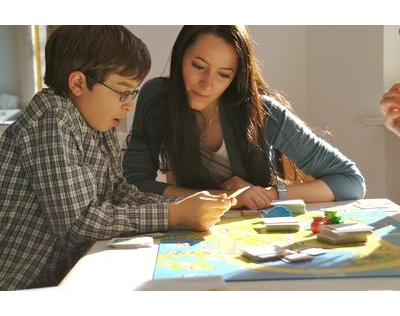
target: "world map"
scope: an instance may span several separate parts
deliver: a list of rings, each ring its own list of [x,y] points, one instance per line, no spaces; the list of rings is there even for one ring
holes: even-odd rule
[[[323,212],[309,212],[297,217],[301,224],[300,231],[293,233],[268,233],[260,217],[245,217],[225,218],[208,232],[200,233],[180,230],[167,233],[161,240],[153,279],[211,276],[220,276],[227,281],[322,278],[357,277],[400,276],[400,213],[391,212],[387,213],[381,210],[358,210],[351,209],[338,212],[344,222],[360,222],[374,227],[374,233],[368,236],[368,241],[362,244],[332,245],[317,240],[316,235],[312,233],[310,226],[313,216],[323,216]],[[245,246],[260,246],[274,244],[296,251],[300,251],[309,248],[322,248],[326,250],[325,254],[316,256],[309,262],[288,263],[280,260],[261,262],[254,262],[244,257],[238,248]]]

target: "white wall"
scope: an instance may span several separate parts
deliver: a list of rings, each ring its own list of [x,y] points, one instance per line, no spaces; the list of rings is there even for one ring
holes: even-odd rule
[[[382,93],[383,79],[383,36],[383,28],[379,26],[308,26],[306,43],[307,49],[306,57],[307,77],[307,98],[308,120],[311,124],[329,128],[333,135],[327,140],[337,147],[354,161],[362,171],[366,179],[367,185],[367,197],[374,197],[385,196],[386,187],[385,176],[385,157],[384,130],[382,126],[363,126],[361,122],[363,117],[379,116],[378,101]]]
[[[300,117],[307,118],[306,85],[305,77],[306,71],[305,57],[306,47],[306,26],[250,26],[250,31],[254,41],[257,58],[261,63],[264,77],[270,86],[285,95],[293,105],[296,112]]]

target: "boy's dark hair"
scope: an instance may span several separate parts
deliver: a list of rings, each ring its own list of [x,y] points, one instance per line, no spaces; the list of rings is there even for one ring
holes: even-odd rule
[[[151,62],[149,51],[144,43],[123,26],[60,26],[51,34],[47,41],[45,49],[46,70],[45,71],[45,84],[51,88],[59,95],[69,94],[68,82],[68,78],[71,72],[79,70],[100,82],[104,82],[110,74],[114,73],[123,76],[135,77],[141,82],[150,70]],[[95,82],[88,79],[88,86],[90,90]]]

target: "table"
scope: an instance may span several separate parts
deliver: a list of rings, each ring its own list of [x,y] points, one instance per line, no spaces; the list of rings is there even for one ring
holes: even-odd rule
[[[106,245],[110,241],[98,241],[93,246],[77,263],[71,270],[60,284],[59,287],[63,289],[104,289],[133,290],[140,286],[145,282],[152,279],[157,258],[158,248],[158,240],[156,240],[156,245],[150,248],[130,249],[114,249]],[[345,278],[323,279],[279,280],[251,281],[244,281],[226,282],[227,290],[400,290],[400,277],[374,277],[370,278]],[[321,207],[344,206],[355,201],[307,204],[307,210],[312,212],[321,208]],[[392,203],[393,207],[390,208],[390,213],[400,212],[400,206]]]

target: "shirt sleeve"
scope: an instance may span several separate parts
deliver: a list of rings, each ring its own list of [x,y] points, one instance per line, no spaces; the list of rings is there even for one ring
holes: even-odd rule
[[[135,185],[131,185],[127,183],[126,179],[121,176],[118,176],[114,184],[113,202],[117,205],[131,204],[132,205],[140,205],[146,203],[166,203],[178,200],[174,197],[168,198],[158,194],[154,193],[145,193],[140,191]]]
[[[49,227],[55,235],[76,242],[80,242],[111,238],[124,233],[141,233],[153,231],[162,231],[168,228],[168,218],[167,203],[162,203],[155,197],[149,197],[132,188],[129,195],[130,203],[123,203],[115,205],[112,200],[98,194],[98,184],[101,179],[97,179],[90,165],[84,162],[84,149],[72,127],[61,117],[50,111],[41,118],[36,125],[31,127],[18,139],[22,164],[25,171],[32,184],[32,189],[35,193],[39,207],[39,211],[44,213],[44,217]]]
[[[322,180],[329,186],[333,193],[336,200],[346,200],[362,198],[365,194],[365,181],[360,171],[352,161],[345,156],[337,149],[316,135],[298,118],[284,107],[267,98],[264,100],[270,115],[266,122],[265,133],[270,144],[273,148],[278,150],[289,158],[302,170],[315,178]]]
[[[135,116],[132,129],[132,134],[126,151],[123,158],[123,166],[124,176],[127,180],[129,184],[133,184],[138,187],[140,191],[156,193],[162,195],[168,184],[163,182],[156,181],[157,173],[160,166],[159,161],[161,137],[162,115],[162,106],[166,96],[161,78],[157,78],[148,82],[142,89],[137,102]]]

